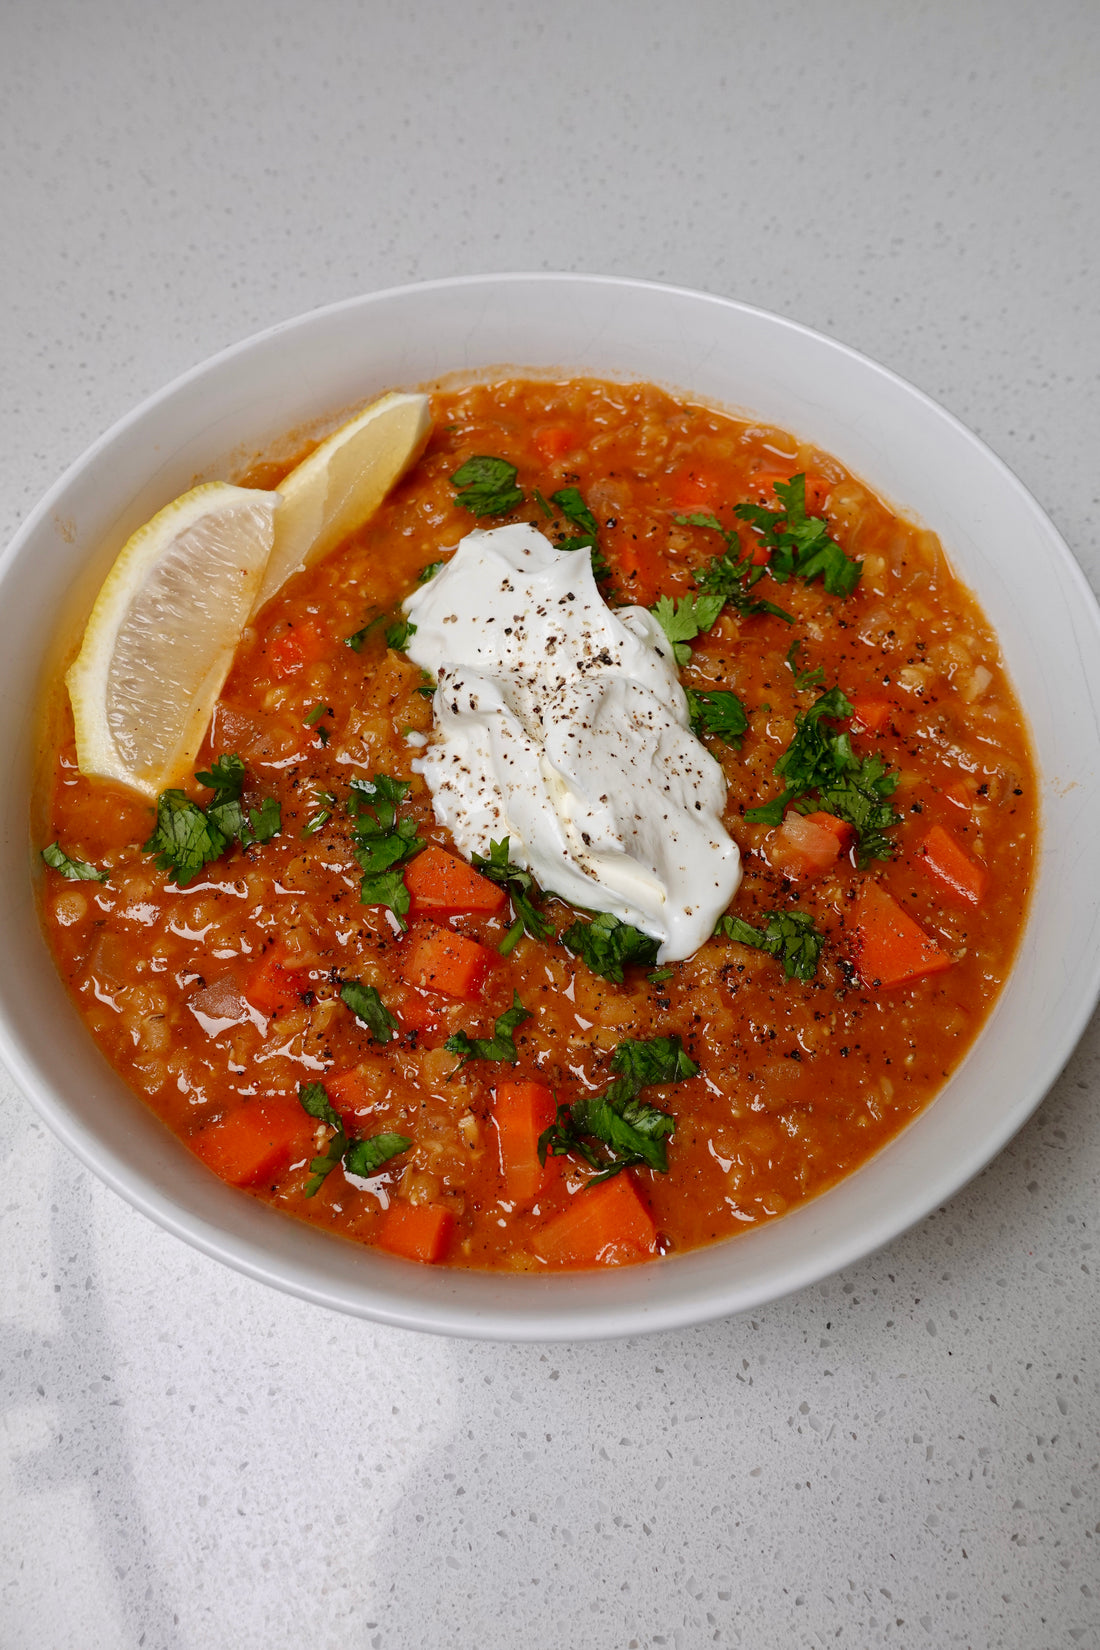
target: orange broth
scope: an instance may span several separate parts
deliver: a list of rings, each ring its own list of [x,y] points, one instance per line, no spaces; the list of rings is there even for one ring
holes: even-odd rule
[[[323,563],[289,582],[244,634],[197,766],[232,751],[246,763],[248,800],[278,799],[282,830],[268,842],[229,852],[180,889],[143,848],[154,818],[147,803],[77,771],[70,719],[60,733],[49,809],[51,838],[109,873],[102,885],[46,873],[42,917],[57,964],[94,1040],[120,1075],[211,1169],[277,1208],[365,1244],[453,1266],[534,1269],[629,1262],[713,1242],[775,1217],[851,1173],[930,1102],[975,1038],[1009,970],[1025,918],[1037,827],[1036,781],[1024,723],[989,626],[931,534],[899,517],[834,459],[787,436],[641,385],[514,380],[442,390],[433,396],[434,433],[425,454],[372,520]],[[597,976],[558,939],[578,914],[547,894],[541,907],[556,932],[499,955],[513,914],[490,888],[479,909],[411,911],[406,935],[390,910],[362,902],[348,807],[349,780],[383,773],[411,782],[400,809],[428,845],[455,852],[411,763],[433,716],[421,671],[383,635],[418,576],[474,527],[526,520],[558,537],[577,528],[547,518],[536,497],[575,485],[596,517],[614,600],[645,604],[695,592],[694,575],[727,547],[716,531],[677,518],[714,512],[746,553],[759,547],[759,532],[732,514],[739,501],[775,504],[774,482],[807,474],[807,501],[863,576],[844,598],[796,577],[781,585],[766,572],[752,592],[784,608],[793,620],[726,609],[681,670],[685,687],[736,691],[749,718],[741,748],[707,737],[729,783],[725,824],[742,851],[745,876],[730,911],[761,931],[773,912],[804,912],[825,938],[813,979],[788,978],[776,957],[721,936],[666,971],[628,965],[621,985]],[[834,858],[798,816],[777,828],[745,820],[745,811],[781,793],[773,768],[820,694],[837,685],[857,709],[853,719],[828,724],[897,773],[893,858],[858,865],[844,833]],[[613,1053],[623,1040],[679,1036],[698,1074],[644,1091],[644,1100],[674,1117],[665,1173],[633,1166],[593,1188],[593,1168],[574,1152],[538,1163],[531,1145],[555,1108],[608,1088]],[[350,1139],[394,1132],[412,1143],[373,1174],[311,1173],[333,1132],[301,1107],[299,1090],[321,1082]],[[497,454],[517,466],[524,506],[479,523],[457,503],[452,473],[474,454]],[[530,1015],[514,1032],[516,1060],[460,1059],[442,1045],[457,1032],[485,1039],[517,996]],[[912,977],[884,983],[902,942],[871,933],[875,903],[918,927],[926,965]],[[397,1025],[384,1045],[340,998],[349,979],[375,990]],[[454,971],[424,965],[470,942],[482,948],[459,996]],[[259,464],[244,483],[271,487],[280,471]],[[357,651],[346,642],[376,618]]]

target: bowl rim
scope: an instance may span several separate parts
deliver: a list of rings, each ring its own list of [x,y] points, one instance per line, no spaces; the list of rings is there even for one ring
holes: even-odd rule
[[[371,1290],[326,1285],[310,1266],[295,1276],[266,1256],[261,1241],[234,1236],[179,1204],[105,1146],[43,1079],[4,1000],[0,1000],[0,1058],[46,1123],[89,1169],[134,1207],[192,1246],[250,1276],[301,1298],[389,1325],[473,1338],[526,1341],[600,1338],[683,1328],[758,1307],[824,1278],[893,1241],[953,1195],[996,1156],[1041,1102],[1080,1039],[1100,996],[1100,952],[1096,947],[1087,976],[1074,981],[1073,1007],[1055,1040],[1044,1045],[1042,1060],[1024,1095],[1005,1108],[996,1126],[984,1131],[980,1142],[901,1195],[870,1229],[865,1224],[817,1251],[810,1245],[798,1263],[787,1258],[748,1285],[734,1274],[726,1289],[714,1288],[647,1306],[644,1289],[625,1289],[621,1308],[602,1300],[580,1314],[576,1302],[554,1305],[553,1295],[585,1294],[576,1284],[594,1274],[570,1273],[550,1278],[522,1277],[526,1306],[507,1298],[498,1309],[471,1309],[461,1301],[462,1287],[427,1305],[412,1289],[371,1299]],[[1083,571],[1036,499],[1004,461],[961,420],[905,378],[854,348],[789,318],[726,297],[668,283],[572,272],[518,271],[437,278],[348,297],[269,326],[187,368],[118,419],[67,467],[26,518],[0,557],[1,581],[77,479],[85,475],[115,443],[188,388],[289,333],[393,300],[488,287],[555,286],[628,290],[729,310],[828,350],[922,404],[976,460],[994,469],[1060,559],[1063,580],[1088,614],[1096,659],[1100,659],[1100,607]],[[833,1194],[830,1190],[756,1231],[791,1226]],[[690,1256],[610,1273],[616,1279],[668,1271]],[[935,1099],[869,1161],[890,1152],[938,1104]],[[368,1253],[386,1269],[413,1265]],[[289,1217],[260,1205],[266,1215],[282,1223]],[[493,1276],[459,1270],[450,1273],[454,1278]],[[744,1247],[753,1235],[745,1232],[735,1240]]]

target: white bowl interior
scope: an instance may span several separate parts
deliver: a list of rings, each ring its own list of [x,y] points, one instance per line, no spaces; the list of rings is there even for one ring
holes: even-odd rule
[[[108,1183],[162,1225],[245,1272],[323,1304],[408,1327],[509,1339],[595,1337],[672,1327],[747,1308],[825,1275],[891,1238],[953,1193],[1001,1147],[1040,1100],[1079,1037],[1100,988],[1095,892],[1100,885],[1100,626],[1093,594],[1054,528],[1013,475],[963,426],[910,386],[855,352],[776,317],[703,295],[619,280],[538,275],[468,278],[367,296],[293,321],[232,349],[179,380],[116,426],[67,473],[26,524],[0,564],[0,691],[8,708],[1,744],[10,782],[0,801],[0,1052],[47,1122]],[[86,605],[121,542],[155,510],[197,480],[221,477],[292,429],[384,391],[498,363],[660,382],[780,425],[830,451],[887,499],[933,528],[998,631],[1010,672],[1028,715],[1041,769],[1043,837],[1029,923],[1013,974],[975,1048],[932,1106],[852,1178],[780,1220],[717,1246],[654,1265],[598,1274],[503,1276],[420,1267],[333,1239],[220,1184],[124,1088],[93,1046],[55,971],[40,932],[34,893],[40,845],[28,838],[27,798],[43,672],[67,604]]]

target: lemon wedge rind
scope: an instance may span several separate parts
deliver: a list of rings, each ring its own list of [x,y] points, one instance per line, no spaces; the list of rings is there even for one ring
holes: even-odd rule
[[[301,568],[313,564],[365,522],[375,512],[387,493],[420,457],[431,430],[429,397],[421,393],[391,392],[376,400],[329,436],[279,484],[282,501],[276,514],[274,546],[252,611],[257,611]]]
[[[87,623],[80,651],[66,677],[74,718],[80,772],[117,781],[149,797],[188,778],[271,555],[280,494],[213,482],[198,486],[167,505],[127,541],[102,586]]]

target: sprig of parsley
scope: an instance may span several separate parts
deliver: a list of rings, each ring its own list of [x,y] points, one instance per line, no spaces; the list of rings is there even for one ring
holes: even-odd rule
[[[764,912],[765,928],[757,929],[743,919],[727,913],[720,920],[716,931],[733,941],[762,950],[782,964],[787,980],[795,977],[807,983],[815,977],[825,937],[815,926],[811,917],[804,912],[792,910]]]
[[[196,781],[213,789],[214,795],[205,809],[197,805],[182,790],[168,789],[157,798],[157,825],[143,848],[156,856],[155,864],[181,887],[188,886],[207,864],[219,858],[235,839],[244,847],[269,840],[281,830],[281,813],[277,800],[265,798],[258,809],[245,810],[241,800],[245,781],[245,766],[238,754],[220,755],[208,771],[195,772]]]
[[[518,993],[514,991],[512,1007],[495,1019],[493,1036],[489,1038],[472,1038],[464,1031],[456,1032],[443,1044],[446,1051],[462,1056],[453,1076],[472,1059],[482,1059],[515,1064],[519,1058],[514,1039],[514,1032],[518,1026],[533,1015],[521,1003]]]
[[[56,840],[41,851],[41,857],[46,864],[69,880],[107,881],[108,873],[87,862],[71,858],[60,846]]]
[[[757,528],[764,546],[771,551],[767,571],[780,584],[794,575],[808,582],[821,578],[827,593],[842,597],[850,594],[859,582],[863,564],[846,556],[839,544],[831,538],[826,522],[820,517],[807,515],[805,505],[805,473],[799,473],[786,482],[775,482],[774,489],[780,509],[749,503],[738,504],[734,510],[738,518]]]
[[[697,691],[688,687],[686,691],[691,728],[698,735],[705,734],[722,739],[725,743],[739,749],[748,726],[748,718],[743,703],[737,695],[729,690]]]
[[[676,1128],[674,1117],[638,1098],[642,1087],[675,1083],[696,1075],[699,1068],[683,1050],[679,1036],[642,1041],[629,1039],[619,1044],[612,1055],[611,1068],[619,1074],[602,1095],[584,1096],[569,1105],[559,1104],[554,1122],[540,1136],[537,1149],[544,1164],[547,1156],[574,1153],[599,1172],[588,1182],[595,1185],[631,1166],[646,1166],[658,1172],[668,1172],[666,1141]],[[596,1141],[606,1150],[599,1154],[588,1141]]]
[[[524,492],[516,485],[517,467],[502,458],[488,455],[479,455],[468,460],[449,477],[457,490],[455,502],[468,510],[477,517],[504,514],[519,507],[524,502]]]
[[[381,1133],[369,1137],[349,1138],[339,1115],[332,1106],[327,1091],[322,1083],[317,1082],[299,1086],[299,1101],[306,1113],[335,1131],[323,1152],[310,1161],[311,1178],[304,1191],[307,1198],[316,1195],[328,1175],[341,1161],[352,1174],[368,1175],[413,1144],[412,1139],[393,1133]]]
[[[588,923],[578,920],[562,933],[561,940],[568,949],[582,958],[592,972],[617,984],[623,983],[625,964],[647,965],[656,961],[660,945],[659,941],[622,922],[610,913],[599,913]]]
[[[553,924],[536,909],[535,900],[542,896],[534,880],[526,870],[510,861],[508,857],[510,839],[506,836],[501,842],[490,841],[490,853],[488,857],[472,855],[472,864],[483,876],[505,888],[510,899],[514,921],[498,949],[503,956],[509,954],[524,932],[539,940],[546,940],[553,932]]]
[[[787,780],[787,788],[773,801],[745,811],[746,820],[778,827],[788,804],[795,802],[800,811],[813,811],[814,805],[801,806],[799,799],[816,792],[822,808],[853,825],[857,836],[857,861],[861,866],[873,859],[890,859],[895,847],[884,833],[901,819],[887,800],[897,787],[898,777],[877,754],[861,759],[853,749],[849,734],[828,726],[823,718],[846,719],[852,715],[851,703],[838,687],[823,693],[811,708],[796,715],[794,738],[773,769],[777,777]]]
[[[363,985],[359,980],[347,980],[341,984],[339,994],[343,1002],[370,1031],[373,1040],[382,1044],[388,1043],[396,1031],[398,1022],[390,1011],[384,1005],[376,988]]]
[[[410,818],[398,818],[397,809],[408,793],[411,782],[378,773],[370,780],[352,780],[348,805],[355,837],[355,856],[363,873],[360,886],[361,903],[386,906],[393,910],[403,928],[410,905],[410,896],[400,869],[426,845],[417,835],[416,821]]]

